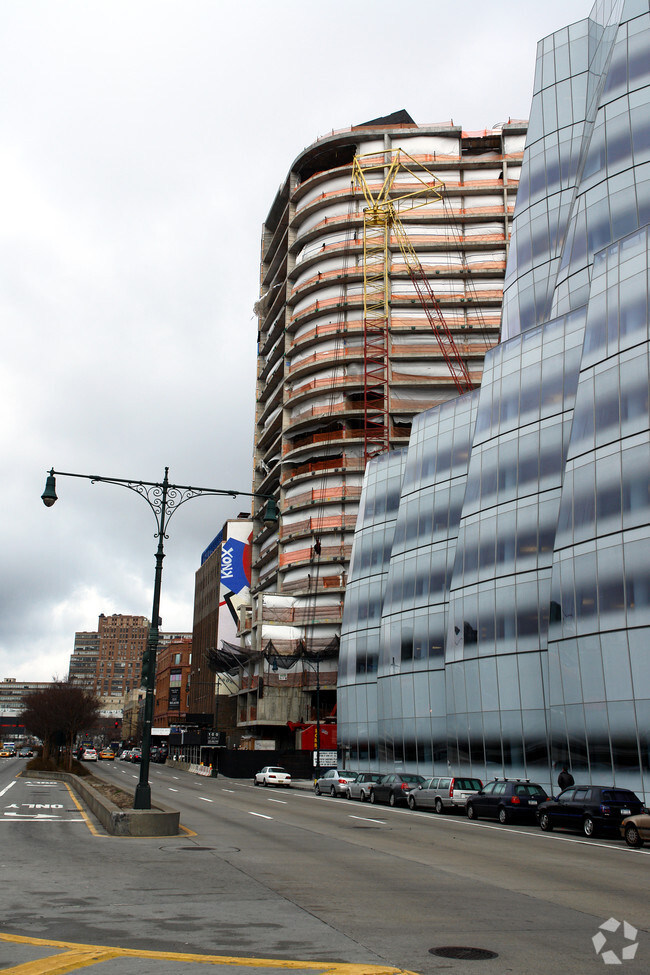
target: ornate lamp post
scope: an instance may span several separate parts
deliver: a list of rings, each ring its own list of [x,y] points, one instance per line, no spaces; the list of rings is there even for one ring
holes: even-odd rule
[[[168,538],[167,529],[172,516],[179,507],[187,501],[202,495],[261,498],[266,502],[261,513],[262,520],[268,524],[278,524],[278,510],[275,500],[272,496],[242,491],[206,488],[169,484],[167,466],[162,483],[89,475],[50,470],[46,482],[46,486],[41,498],[46,507],[51,507],[57,501],[55,476],[76,477],[89,480],[93,483],[109,483],[125,487],[141,496],[148,504],[154,514],[157,530],[154,537],[158,539],[154,583],[152,614],[147,647],[143,655],[141,684],[146,691],[143,728],[142,753],[139,782],[136,788],[134,802],[134,809],[151,809],[151,791],[148,779],[149,773],[149,756],[154,706],[155,672],[160,622],[159,614],[163,559],[164,555],[163,540]]]

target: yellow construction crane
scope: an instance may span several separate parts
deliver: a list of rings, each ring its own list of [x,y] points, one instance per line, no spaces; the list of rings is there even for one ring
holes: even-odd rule
[[[389,450],[390,443],[389,381],[388,370],[389,349],[390,253],[391,237],[397,242],[419,299],[430,323],[455,385],[460,393],[471,390],[473,386],[466,364],[462,358],[423,268],[400,219],[401,215],[442,199],[444,184],[423,162],[416,160],[401,148],[354,156],[352,172],[352,187],[362,189],[367,205],[364,209],[363,258],[364,282],[364,398],[365,460]],[[402,192],[395,186],[399,176]],[[405,181],[404,176],[412,177],[413,183]]]

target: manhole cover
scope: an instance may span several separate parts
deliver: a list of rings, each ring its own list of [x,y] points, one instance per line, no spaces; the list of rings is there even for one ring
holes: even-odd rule
[[[207,851],[211,851],[215,848],[200,846],[190,846],[188,847],[179,847],[175,849],[175,852],[184,852]]]
[[[196,846],[188,846],[166,845],[160,847],[160,851],[174,853],[182,853],[198,851],[201,852],[215,852],[221,854],[229,854],[242,852],[240,848],[230,846],[218,847]]]
[[[496,952],[486,949],[464,946],[443,946],[429,949],[429,953],[434,955],[448,958],[474,960],[485,960],[499,957]]]

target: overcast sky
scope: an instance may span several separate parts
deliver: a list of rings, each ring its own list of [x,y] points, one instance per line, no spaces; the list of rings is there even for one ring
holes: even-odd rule
[[[160,481],[167,465],[175,483],[250,490],[257,326],[251,310],[258,295],[261,225],[294,157],[319,136],[405,107],[419,124],[452,119],[469,130],[528,116],[537,39],[589,14],[590,0],[418,2],[283,0],[177,0],[3,0],[0,6],[0,313],[1,331],[0,679],[46,680],[66,676],[75,630],[96,629],[99,613],[151,614],[156,524],[144,501],[122,488],[59,477],[57,505],[47,510],[40,501],[47,469]],[[248,508],[248,500],[200,498],[176,513],[165,548],[161,609],[164,630],[191,630],[194,577],[202,552],[227,518]]]

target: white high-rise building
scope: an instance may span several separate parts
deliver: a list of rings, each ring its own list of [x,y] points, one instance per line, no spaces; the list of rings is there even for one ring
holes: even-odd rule
[[[474,387],[480,384],[485,351],[498,343],[506,259],[527,123],[512,120],[481,132],[467,132],[452,122],[417,126],[406,112],[325,135],[297,156],[269,211],[262,234],[253,491],[276,497],[281,514],[279,529],[265,526],[253,540],[252,613],[241,632],[243,642],[266,655],[252,663],[247,723],[253,728],[265,723],[263,700],[255,700],[256,672],[264,687],[281,689],[298,667],[308,697],[297,696],[282,721],[304,718],[315,709],[315,684],[308,656],[321,655],[318,679],[321,715],[335,711],[337,646],[348,565],[368,447],[367,402],[385,407],[386,447],[407,446],[413,416],[458,394],[450,369],[394,235],[390,237],[385,284],[388,306],[383,388],[370,390],[368,361],[372,353],[364,348],[364,195],[352,185],[353,159],[364,154],[387,164],[399,149],[411,158],[410,169],[434,172],[444,185],[441,197],[401,216],[403,224]],[[414,180],[406,171],[395,178],[390,197],[409,192]],[[293,666],[287,653],[306,657]]]

